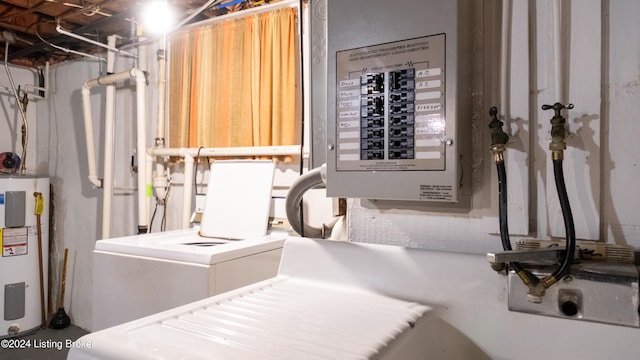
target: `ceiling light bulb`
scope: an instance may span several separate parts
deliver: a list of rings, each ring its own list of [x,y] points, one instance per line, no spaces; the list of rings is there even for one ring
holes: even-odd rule
[[[159,34],[166,33],[174,24],[175,18],[172,10],[169,6],[166,1],[160,0],[151,0],[144,9],[144,13],[142,15],[142,23],[146,32],[150,33]]]

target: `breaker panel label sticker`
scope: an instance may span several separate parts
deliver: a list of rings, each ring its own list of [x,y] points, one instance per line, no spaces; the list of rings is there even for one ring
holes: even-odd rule
[[[17,228],[6,228],[2,229],[0,234],[2,241],[2,256],[5,257],[24,255],[28,253],[28,227],[19,227]]]
[[[453,190],[452,186],[448,185],[420,185],[420,199],[425,200],[448,201],[453,201]]]
[[[345,50],[337,52],[336,75],[336,143],[337,171],[445,171],[445,146],[442,140],[446,138],[445,59],[446,36],[442,33],[423,37]]]

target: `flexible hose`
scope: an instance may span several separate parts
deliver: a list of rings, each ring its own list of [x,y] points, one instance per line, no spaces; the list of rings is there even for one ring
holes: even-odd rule
[[[508,224],[507,199],[507,179],[504,161],[497,161],[496,165],[498,177],[499,201],[499,215],[500,233],[503,249],[507,252],[512,250],[509,233]],[[517,262],[513,262],[508,264],[518,273],[524,270],[522,266]]]
[[[573,260],[576,244],[576,239],[574,222],[566,189],[563,171],[562,160],[560,159],[554,159],[553,162],[554,176],[560,204],[565,225],[566,239],[566,247],[565,254],[561,266],[552,273],[552,276],[559,280],[565,275],[569,274]]]
[[[312,237],[319,238],[323,237],[326,233],[335,223],[330,224],[329,226],[325,225],[321,228],[316,227],[306,224],[300,215],[300,210],[304,193],[310,189],[319,187],[325,185],[324,175],[325,169],[323,165],[322,167],[311,170],[294,181],[289,190],[286,200],[286,216],[293,230],[300,235],[306,237]]]

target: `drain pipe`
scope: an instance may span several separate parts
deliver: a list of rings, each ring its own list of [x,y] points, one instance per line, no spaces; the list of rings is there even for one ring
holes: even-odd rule
[[[184,169],[184,174],[185,178],[183,190],[184,192],[183,199],[182,224],[182,228],[186,229],[190,227],[190,215],[192,211],[192,204],[193,182],[192,180],[194,176],[194,157],[189,154],[185,152],[184,155],[185,166]]]
[[[102,232],[102,239],[106,239],[110,238],[112,201],[114,184],[114,163],[115,131],[114,120],[115,122],[115,85],[111,83],[106,85],[105,116],[105,143],[104,147],[105,151],[104,156],[104,178],[102,183],[103,189],[103,209]],[[115,65],[115,53],[109,50],[107,54],[107,75],[113,74]],[[108,37],[108,46],[115,47],[116,43],[116,37],[112,35]]]
[[[95,153],[93,137],[93,131],[91,115],[90,94],[90,89],[99,85],[106,85],[132,78],[136,79],[137,109],[137,153],[139,157],[138,166],[138,233],[146,233],[148,228],[148,215],[146,196],[147,198],[148,191],[145,177],[147,173],[145,130],[146,124],[146,77],[143,71],[135,68],[128,71],[109,75],[95,79],[85,81],[82,90],[85,121],[85,130],[87,138],[87,154],[89,166],[89,179],[94,186],[98,187],[102,187],[102,181],[97,178],[95,167]]]
[[[136,82],[137,103],[136,107],[137,113],[137,143],[138,165],[138,234],[148,233],[148,223],[147,196],[149,192],[148,185],[146,181],[147,169],[146,152],[147,148],[146,143],[146,84],[147,78],[143,71],[136,69],[131,69],[131,76],[135,78]]]
[[[165,47],[166,43],[166,37],[159,44],[159,48],[157,52],[158,76],[158,85],[157,89],[158,93],[157,124],[157,129],[154,147],[157,149],[165,148],[165,117],[166,95],[166,51]],[[168,182],[165,173],[165,161],[163,156],[156,156],[156,167],[155,176],[153,179],[153,183],[158,200],[163,204],[166,198],[166,191]]]

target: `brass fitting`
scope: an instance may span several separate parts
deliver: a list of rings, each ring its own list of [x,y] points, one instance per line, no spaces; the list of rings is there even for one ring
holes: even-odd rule
[[[555,276],[549,275],[541,280],[541,283],[542,285],[545,289],[548,288],[554,284],[559,280],[554,277]]]
[[[524,270],[517,272],[517,274],[518,276],[525,285],[529,286],[532,284],[532,280],[528,273],[528,272],[524,271]]]
[[[504,123],[497,119],[497,109],[495,106],[490,108],[489,113],[492,119],[488,127],[491,129],[491,141],[492,139],[490,150],[494,156],[494,161],[497,163],[504,161],[503,154],[505,150],[505,146],[509,139],[509,136],[503,131],[503,127]]]
[[[558,102],[553,105],[542,105],[542,109],[545,110],[553,109],[555,113],[551,120],[551,141],[548,148],[552,151],[552,156],[554,160],[563,160],[563,152],[566,148],[566,142],[567,132],[565,127],[566,119],[561,114],[561,109],[573,109],[573,104],[564,105]]]

